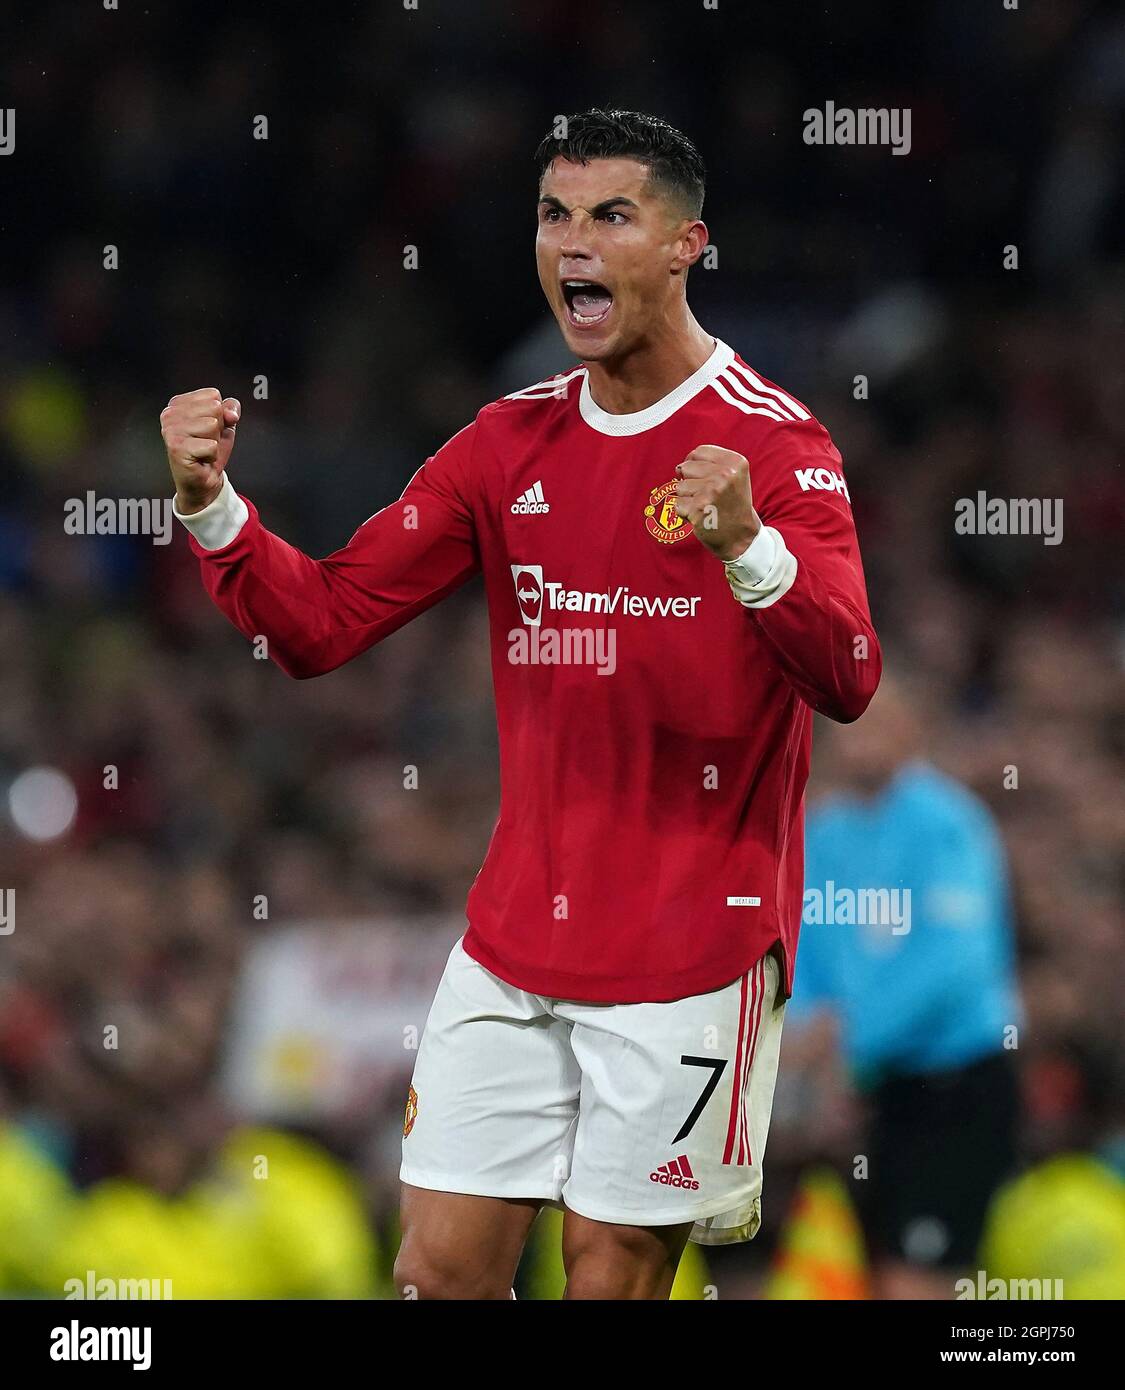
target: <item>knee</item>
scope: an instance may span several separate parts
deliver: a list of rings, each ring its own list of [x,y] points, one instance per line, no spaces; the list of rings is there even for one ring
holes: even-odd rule
[[[567,1280],[565,1297],[569,1300],[647,1300],[667,1298],[675,1275],[676,1262],[668,1259],[664,1253],[632,1246],[628,1239],[615,1241],[595,1242],[570,1249],[566,1263]]]
[[[465,1253],[424,1246],[416,1240],[404,1242],[395,1261],[393,1274],[395,1286],[401,1298],[411,1300],[507,1300],[511,1298],[510,1283],[497,1280],[496,1276],[465,1257]]]
[[[573,1258],[568,1266],[565,1291],[566,1300],[619,1300],[627,1297],[622,1288],[621,1272],[591,1252],[586,1252]]]
[[[590,1252],[576,1257],[567,1273],[566,1296],[567,1300],[608,1300],[612,1301],[656,1299],[666,1297],[659,1280],[648,1270],[635,1265],[629,1266]]]
[[[567,1278],[565,1298],[592,1300],[665,1300],[670,1296],[680,1256],[691,1229],[690,1223],[654,1228],[605,1223],[585,1218],[568,1209],[564,1226],[563,1254]]]

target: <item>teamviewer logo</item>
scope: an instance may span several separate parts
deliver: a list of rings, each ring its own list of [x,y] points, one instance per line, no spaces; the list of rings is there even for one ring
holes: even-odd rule
[[[542,613],[544,584],[542,565],[512,565],[511,567],[517,600],[523,622],[531,626],[540,626]]]

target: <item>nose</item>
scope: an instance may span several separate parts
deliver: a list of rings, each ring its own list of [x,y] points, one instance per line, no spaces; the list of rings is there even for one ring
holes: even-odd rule
[[[564,259],[586,260],[590,258],[589,239],[593,222],[586,210],[578,208],[571,213],[560,248],[560,256]]]

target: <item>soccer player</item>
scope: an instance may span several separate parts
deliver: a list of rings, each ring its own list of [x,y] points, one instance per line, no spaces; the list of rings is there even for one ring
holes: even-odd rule
[[[395,1279],[407,1297],[507,1299],[528,1229],[544,1202],[563,1207],[567,1298],[667,1298],[686,1239],[715,1244],[752,1238],[759,1225],[762,1164],[802,906],[803,804],[814,710],[846,723],[864,712],[881,674],[841,456],[808,408],[703,329],[687,307],[686,278],[708,244],[701,156],[682,134],[650,115],[592,110],[540,144],[536,255],[541,286],[577,366],[490,404],[421,466],[399,499],[367,520],[343,549],[317,562],[269,531],[226,475],[241,406],[212,388],[174,397],[161,416],[177,499],[208,593],[245,635],[267,637],[270,656],[294,678],[318,676],[355,657],[482,571],[489,605],[501,772],[500,818],[467,902],[468,930],[452,949],[421,1041],[403,1127],[403,1237]]]

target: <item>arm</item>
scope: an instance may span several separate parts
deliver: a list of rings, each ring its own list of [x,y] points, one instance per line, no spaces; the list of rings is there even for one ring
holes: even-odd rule
[[[687,508],[680,511],[696,524],[696,535],[724,561],[732,591],[777,656],[785,677],[811,708],[839,722],[852,722],[864,712],[878,685],[882,663],[881,650],[871,620],[859,550],[840,457],[823,427],[812,419],[788,423],[772,432],[751,465],[742,455],[714,446],[700,446],[682,463]],[[759,498],[751,492],[751,481],[762,478]]]
[[[189,460],[212,473],[189,472],[183,480],[172,463],[177,479],[176,515],[192,533],[190,545],[199,559],[204,585],[217,605],[247,638],[267,637],[271,659],[297,679],[323,674],[350,660],[440,600],[479,570],[479,557],[469,503],[468,467],[476,426],[470,424],[418,469],[400,498],[365,522],[342,550],[316,561],[264,528],[253,504],[239,497],[225,475],[226,456]],[[174,446],[165,427],[170,457],[178,450],[181,470],[189,466],[188,448],[199,450],[206,436],[180,436],[188,441]],[[230,417],[233,407],[216,399],[209,407]]]

